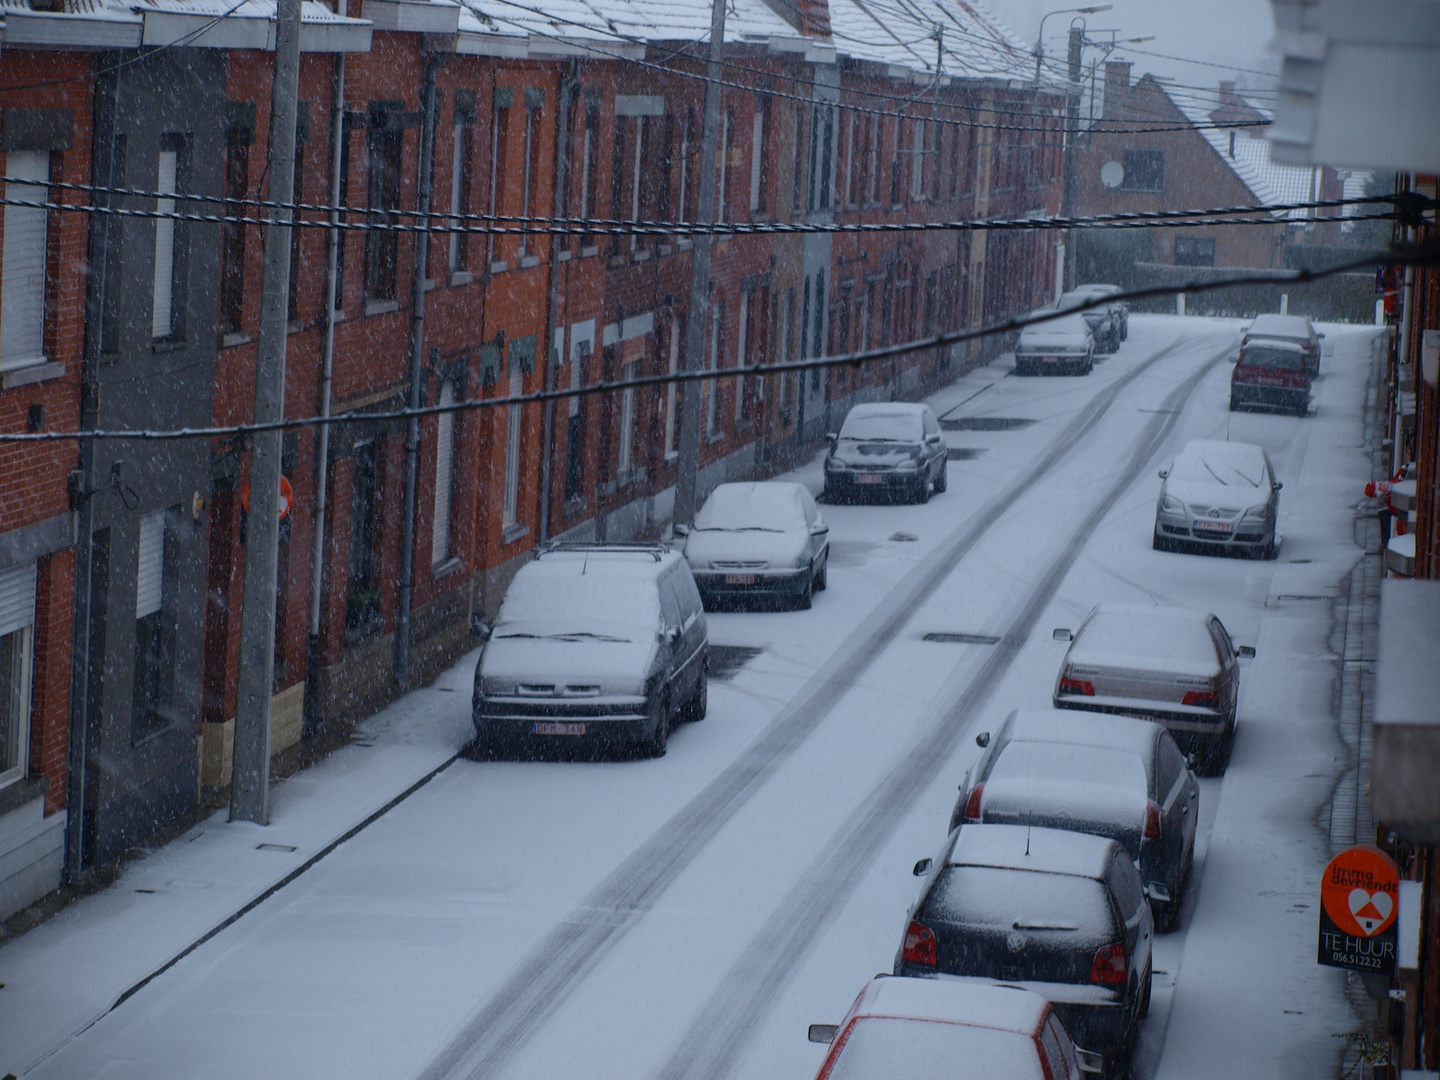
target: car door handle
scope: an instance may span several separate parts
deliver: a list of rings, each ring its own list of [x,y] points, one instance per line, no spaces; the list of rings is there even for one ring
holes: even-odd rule
[[[1190,804],[1187,802],[1182,809],[1182,813],[1188,815],[1190,808]]]

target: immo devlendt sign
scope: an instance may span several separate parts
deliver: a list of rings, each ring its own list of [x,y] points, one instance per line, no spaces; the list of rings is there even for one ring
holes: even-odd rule
[[[1396,911],[1398,903],[1399,873],[1393,861],[1377,847],[1359,846],[1342,851],[1327,865],[1321,884],[1321,909],[1319,923],[1318,962],[1323,965],[1336,966],[1387,975],[1393,973],[1396,957]]]

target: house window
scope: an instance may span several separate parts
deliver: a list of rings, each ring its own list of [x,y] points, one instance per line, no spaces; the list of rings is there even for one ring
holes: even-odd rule
[[[506,412],[507,420],[502,524],[507,528],[516,524],[518,516],[518,502],[520,478],[520,461],[523,406],[517,403],[507,406]],[[516,359],[514,345],[511,345],[509,395],[515,398],[523,393],[523,373]]]
[[[742,371],[735,377],[735,420],[740,421],[749,420],[746,379],[743,369],[749,361],[749,346],[751,293],[742,291],[738,313],[737,344],[736,367]]]
[[[45,202],[47,191],[41,185],[49,181],[50,157],[48,152],[9,151],[5,156],[5,172],[13,179],[6,186],[6,196],[10,203],[4,207],[4,231],[3,248],[0,252],[0,369],[11,370],[43,362],[43,344],[48,213],[44,208],[16,204]]]
[[[307,229],[293,225],[290,231],[288,285],[288,305],[287,318],[292,321],[300,319],[299,294],[303,279],[301,271],[301,258],[302,242]],[[297,204],[302,203],[306,161],[306,128],[297,126],[295,147],[294,168],[292,180],[292,201]],[[292,210],[292,221],[297,222],[301,219],[299,210]]]
[[[451,553],[451,512],[455,439],[455,412],[447,411],[437,415],[435,484],[431,558],[432,567],[440,566],[449,560]],[[441,383],[437,404],[442,408],[452,406],[456,400],[454,384],[448,379]]]
[[[716,222],[723,222],[727,220],[727,185],[729,178],[729,163],[730,135],[732,127],[732,110],[726,108],[722,114],[720,130],[719,170],[716,185]]]
[[[803,187],[804,175],[804,162],[802,149],[805,144],[804,131],[805,105],[797,103],[794,110],[794,135],[792,141],[791,182],[791,215],[798,217],[803,213],[804,207],[801,196],[802,191],[807,190]]]
[[[587,108],[583,135],[580,185],[581,201],[579,215],[581,219],[588,220],[594,210],[598,170],[597,159],[599,140],[599,108],[592,104]],[[593,245],[593,237],[589,234],[581,234],[581,247]],[[682,166],[681,200],[683,215],[684,193],[684,175]]]
[[[567,441],[565,484],[565,497],[568,502],[578,499],[582,496],[584,455],[584,420],[585,410],[582,398],[578,395],[572,395],[568,401]],[[593,347],[593,340],[572,335],[571,388],[576,390],[583,385],[587,374],[588,360]]]
[[[154,257],[152,303],[152,338],[166,339],[178,336],[176,314],[179,307],[176,291],[178,242],[180,238],[176,220],[172,217],[156,217],[154,224]],[[180,151],[177,147],[160,151],[158,156],[155,209],[157,213],[173,215],[176,210],[175,195],[179,189]]]
[[[401,171],[403,148],[403,130],[372,127],[369,144],[368,195],[369,225],[394,225],[398,220],[395,216],[401,205]],[[397,300],[398,272],[398,231],[386,228],[366,231],[366,267],[365,292],[367,301],[384,302]],[[380,112],[383,126],[385,114]]]
[[[928,126],[925,120],[917,120],[913,126],[913,147],[912,152],[910,196],[913,202],[923,200],[925,194],[924,183],[924,166],[927,131]]]
[[[664,436],[664,453],[667,460],[678,455],[676,418],[677,414],[678,383],[672,380],[666,384],[666,398]],[[668,372],[673,377],[678,373],[680,350],[680,319],[672,319],[669,325],[668,340]]]
[[[452,228],[457,230],[467,227],[469,223],[464,219],[470,212],[469,196],[472,186],[473,150],[473,124],[471,115],[456,109],[453,129],[450,204],[452,213],[458,215],[451,220]],[[460,273],[468,270],[468,232],[455,231],[450,234],[448,262],[451,273]]]
[[[379,510],[381,453],[378,439],[355,446],[352,456],[351,543],[346,618],[346,630],[362,631],[381,622],[380,566],[380,543],[382,528]]]
[[[824,356],[825,329],[826,283],[825,270],[817,271],[815,282],[815,299],[814,324],[811,355],[817,357]]]
[[[242,327],[244,295],[245,253],[247,228],[243,222],[229,221],[222,225],[220,300],[221,329],[226,332],[239,332]],[[245,208],[240,201],[246,198],[248,191],[248,163],[251,134],[247,129],[233,128],[228,132],[225,159],[224,193],[227,200],[223,212],[229,218],[239,218],[245,216]]]
[[[1216,242],[1214,238],[1187,236],[1176,236],[1175,241],[1175,266],[1186,266],[1213,267],[1215,263]]]
[[[719,369],[721,332],[724,311],[722,303],[714,303],[711,307],[710,333],[707,354],[707,367],[711,372]],[[717,438],[720,433],[717,428],[718,411],[717,407],[718,381],[713,378],[704,382],[706,427],[707,435],[711,438]]]
[[[521,216],[530,217],[532,210],[532,190],[538,171],[538,160],[539,142],[536,129],[538,120],[537,115],[542,111],[544,103],[544,90],[526,89],[525,94],[525,107],[524,157],[522,167]],[[529,257],[529,234],[521,233],[519,248],[520,259]]]
[[[813,108],[810,157],[811,177],[809,206],[811,210],[824,210],[830,207],[832,186],[834,129],[834,109],[822,103],[816,103]]]
[[[621,392],[618,459],[618,469],[617,476],[622,480],[630,476],[634,468],[634,449],[636,418],[636,387],[627,385]],[[639,374],[639,361],[633,361],[622,365],[620,375],[623,382],[633,381]]]
[[[0,571],[0,788],[24,778],[27,772],[30,737],[30,711],[36,584],[38,580],[34,562]]]
[[[1124,153],[1122,190],[1137,191],[1159,192],[1164,190],[1164,151],[1142,150],[1127,150]]]
[[[644,161],[644,149],[647,124],[645,115],[634,116],[634,150],[633,154],[629,214],[631,221],[638,223],[641,218],[642,196],[642,172]],[[635,252],[640,246],[640,239],[637,233],[630,234],[630,249]]]
[[[171,727],[175,719],[172,707],[174,682],[175,622],[174,602],[166,583],[173,575],[174,552],[166,524],[166,512],[161,509],[141,519],[138,549],[134,679],[132,713],[132,741],[137,743]]]
[[[765,134],[767,108],[764,102],[757,105],[752,120],[749,191],[749,209],[753,215],[763,211],[764,188]]]
[[[688,193],[690,170],[690,159],[694,142],[695,117],[693,108],[687,108],[685,122],[682,134],[678,191],[678,220],[687,220],[687,212],[689,208]]]

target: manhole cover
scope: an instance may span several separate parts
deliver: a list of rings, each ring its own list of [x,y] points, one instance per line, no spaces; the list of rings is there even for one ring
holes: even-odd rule
[[[987,417],[970,417],[941,420],[942,429],[953,431],[1005,431],[1026,428],[1038,421],[1027,418]]]
[[[709,646],[709,659],[708,674],[711,679],[726,680],[731,678],[749,661],[764,651],[760,647],[716,645]]]
[[[976,458],[985,452],[985,448],[953,447],[948,448],[948,460],[970,460]]]
[[[951,632],[930,632],[923,635],[923,640],[932,642],[983,645],[995,645],[1001,640],[997,636]]]
[[[276,851],[289,853],[297,850],[297,846],[277,843],[262,843],[257,846],[257,850],[268,851]]]
[[[912,533],[897,531],[888,538],[890,541],[903,542],[909,542],[918,541],[918,536]]]

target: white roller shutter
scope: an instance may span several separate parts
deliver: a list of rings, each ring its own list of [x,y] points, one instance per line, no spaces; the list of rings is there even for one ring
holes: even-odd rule
[[[43,361],[43,340],[48,211],[41,208],[12,205],[5,206],[3,250],[0,254],[0,369],[9,370]],[[6,184],[6,199],[22,202],[39,203],[46,201],[46,188],[37,185],[49,181],[49,152],[10,151],[5,156],[7,176],[38,183],[11,182]]]
[[[432,566],[438,566],[447,560],[450,554],[450,526],[454,436],[454,412],[443,412],[437,416],[437,442],[433,528],[432,533]],[[441,387],[438,403],[442,407],[452,405],[455,399],[453,385],[446,380]]]
[[[165,513],[162,509],[141,519],[137,576],[137,597],[136,616],[137,620],[160,610],[162,603],[163,588]]]
[[[37,577],[37,567],[35,561],[0,571],[0,637],[34,623]]]
[[[152,314],[152,337],[165,338],[172,334],[175,219],[158,217],[155,221],[155,248]],[[156,187],[156,191],[165,196],[177,191],[177,151],[160,151]],[[175,213],[176,206],[174,198],[156,198],[156,212],[164,214]]]

